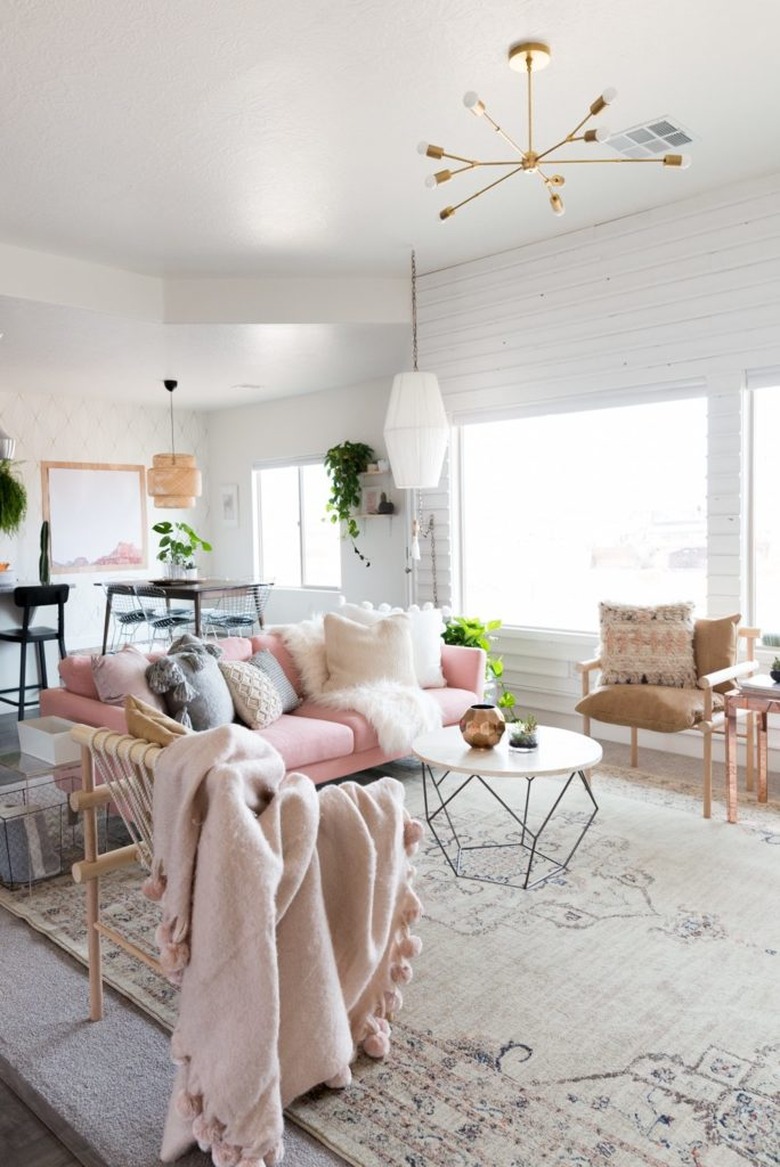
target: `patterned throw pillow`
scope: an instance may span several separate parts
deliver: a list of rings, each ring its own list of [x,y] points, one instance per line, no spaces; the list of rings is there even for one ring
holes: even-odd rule
[[[230,691],[237,714],[243,723],[252,729],[263,729],[279,718],[283,713],[282,701],[274,684],[268,675],[249,661],[243,662],[233,661],[231,662],[220,662],[219,667]]]
[[[288,678],[281,664],[270,650],[261,649],[250,658],[248,663],[259,669],[268,676],[278,693],[282,703],[282,712],[287,713],[295,709],[300,703],[300,699],[294,687]]]
[[[599,606],[601,638],[600,654],[602,662],[601,685],[618,684],[648,684],[684,688],[696,688],[697,674],[694,655],[694,603],[684,602],[645,607],[603,602]]]

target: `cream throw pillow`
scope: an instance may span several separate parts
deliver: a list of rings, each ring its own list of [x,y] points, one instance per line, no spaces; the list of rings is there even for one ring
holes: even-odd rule
[[[440,609],[431,607],[421,609],[413,604],[406,611],[410,618],[415,672],[418,685],[422,688],[444,687],[446,683],[441,666],[442,641],[441,634],[444,628],[443,616]],[[403,610],[385,605],[375,608],[367,604],[344,603],[338,613],[359,623],[371,625],[391,614],[399,613]]]
[[[404,612],[388,616],[370,625],[364,625],[335,613],[326,613],[324,617],[325,652],[329,678],[322,691],[328,692],[387,679],[411,687],[417,687],[415,672],[410,619]]]
[[[647,607],[603,602],[599,605],[601,636],[600,656],[602,661],[601,685],[628,683],[693,688],[698,684],[694,653],[694,604],[689,602],[673,603]]]
[[[269,676],[248,661],[219,661],[219,668],[227,684],[237,713],[242,722],[251,729],[263,729],[278,719],[283,711],[281,698]]]

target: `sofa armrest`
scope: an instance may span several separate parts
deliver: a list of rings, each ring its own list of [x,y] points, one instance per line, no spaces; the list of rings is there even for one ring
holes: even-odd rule
[[[449,645],[443,642],[441,658],[442,671],[448,687],[464,689],[475,693],[479,698],[483,697],[487,654],[482,648],[457,645]]]

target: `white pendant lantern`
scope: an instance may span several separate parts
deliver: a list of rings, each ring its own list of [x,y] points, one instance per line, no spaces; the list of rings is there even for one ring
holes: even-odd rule
[[[184,509],[195,507],[197,498],[202,494],[202,480],[194,455],[186,454],[176,454],[174,447],[173,402],[173,392],[179,382],[165,379],[164,384],[170,395],[171,453],[153,455],[153,468],[147,470],[147,494],[153,498],[154,507]]]
[[[449,427],[437,379],[434,374],[417,371],[416,275],[415,256],[412,251],[411,266],[412,280],[413,370],[395,375],[384,425],[384,439],[395,485],[399,489],[433,488],[438,485],[449,435]]]

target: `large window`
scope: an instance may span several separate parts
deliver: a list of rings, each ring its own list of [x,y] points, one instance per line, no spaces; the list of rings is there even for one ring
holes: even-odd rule
[[[325,508],[330,492],[330,483],[322,463],[301,464],[263,468],[255,471],[255,483],[259,520],[260,567],[262,578],[279,586],[298,587],[341,587],[340,531],[337,524],[332,524]]]
[[[780,523],[777,505],[777,476],[774,471],[774,463],[778,456],[778,435],[780,431],[780,377],[778,385],[754,390],[752,397],[753,432],[752,437],[752,512],[754,611],[752,620],[763,632],[780,634]]]
[[[649,604],[677,600],[695,600],[699,611],[706,612],[706,398],[692,398],[527,417],[464,426],[461,432],[462,586],[464,612],[486,619],[500,618],[504,624],[566,630],[595,631],[598,626],[599,600]]]

